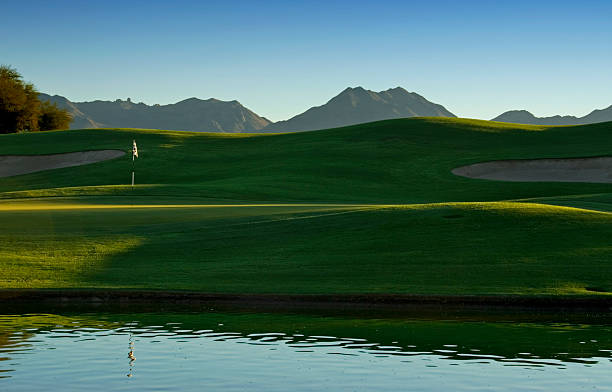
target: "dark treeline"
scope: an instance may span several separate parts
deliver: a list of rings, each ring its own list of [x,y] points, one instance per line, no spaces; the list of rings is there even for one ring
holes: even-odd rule
[[[65,110],[61,109],[47,101],[41,102],[38,97],[38,92],[32,84],[24,82],[21,75],[14,69],[9,66],[3,66],[0,66],[0,133],[9,133],[42,131],[56,129],[68,129],[72,119],[70,114]]]

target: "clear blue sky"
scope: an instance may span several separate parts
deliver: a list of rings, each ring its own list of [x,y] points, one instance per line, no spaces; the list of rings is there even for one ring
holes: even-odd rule
[[[399,85],[443,105],[459,116],[489,119],[509,109],[528,109],[537,115],[568,114],[581,115],[612,104],[612,0],[503,1],[400,1],[238,1],[6,1],[2,6],[0,63],[13,65],[42,92],[62,95],[74,101],[123,98],[148,103],[169,103],[190,97],[238,100],[254,111],[275,121],[285,119],[326,101],[350,85],[378,91]]]

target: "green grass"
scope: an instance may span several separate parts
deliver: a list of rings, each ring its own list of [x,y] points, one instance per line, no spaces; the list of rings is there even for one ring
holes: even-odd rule
[[[612,152],[612,123],[573,127],[540,127],[457,119],[412,119],[385,121],[325,131],[277,135],[237,135],[135,130],[86,130],[0,136],[0,154],[36,154],[109,148],[130,149],[133,137],[137,140],[141,157],[136,163],[136,189],[124,185],[130,180],[130,156],[96,164],[0,179],[0,288],[93,288],[175,289],[214,292],[267,293],[397,293],[436,294],[601,295],[612,287],[612,184],[558,183],[517,183],[466,179],[449,173],[456,166],[497,159],[603,156]]]

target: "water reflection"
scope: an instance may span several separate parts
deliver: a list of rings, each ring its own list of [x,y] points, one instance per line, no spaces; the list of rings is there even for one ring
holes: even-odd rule
[[[452,365],[461,367],[492,365],[537,370],[553,369],[563,370],[573,366],[590,367],[604,366],[609,370],[612,357],[612,335],[608,324],[517,322],[445,321],[437,320],[362,318],[285,314],[208,312],[179,314],[174,313],[62,315],[48,314],[0,315],[0,378],[11,379],[22,373],[40,374],[69,373],[62,365],[76,363],[106,381],[115,378],[115,362],[125,364],[127,342],[128,378],[135,380],[135,345],[139,345],[139,371],[153,381],[156,371],[165,373],[167,377],[197,377],[184,369],[211,368],[211,363],[224,361],[249,376],[249,363],[268,361],[280,371],[292,372],[303,371],[304,367],[336,366],[343,371],[350,358],[356,372],[365,372],[370,364],[387,364],[381,370],[414,370],[417,362],[420,370],[443,367],[447,373]],[[212,373],[211,377],[225,385],[221,375]],[[109,370],[107,374],[95,373],[100,367]],[[122,352],[120,359],[112,352]],[[191,359],[196,365],[186,364]]]
[[[130,331],[129,338],[129,351],[127,356],[129,360],[129,373],[128,371],[127,377],[132,377],[134,372],[134,362],[136,359],[134,355],[134,340],[133,336],[132,331]]]

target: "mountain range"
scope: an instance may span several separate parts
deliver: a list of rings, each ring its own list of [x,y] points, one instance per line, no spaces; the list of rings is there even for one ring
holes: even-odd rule
[[[40,100],[48,100],[69,111],[73,117],[70,129],[95,128],[138,128],[220,132],[290,132],[332,128],[387,119],[413,117],[457,117],[443,106],[429,101],[422,96],[399,87],[377,92],[358,87],[353,88],[349,87],[323,105],[314,107],[287,120],[274,123],[243,106],[237,101],[223,101],[211,98],[206,100],[191,98],[173,104],[161,105],[149,105],[142,103],[133,103],[131,99],[110,101],[72,102],[65,97],[54,95],[40,94]],[[605,109],[595,110],[584,117],[566,116],[538,117],[525,110],[514,110],[505,112],[491,121],[543,125],[576,125],[612,121],[612,106]]]
[[[612,106],[605,109],[595,110],[583,117],[567,116],[562,116],[558,115],[549,117],[537,117],[528,111],[524,110],[516,110],[508,111],[491,120],[493,121],[523,124],[546,125],[578,125],[612,121]]]
[[[302,113],[285,121],[281,121],[268,125],[264,130],[275,132],[302,131],[332,128],[387,119],[411,117],[457,117],[441,105],[433,103],[418,94],[409,92],[400,87],[378,92],[367,90],[361,87],[348,88],[322,106],[313,107]]]
[[[274,123],[244,107],[237,101],[222,101],[210,98],[206,100],[191,98],[170,105],[147,105],[143,103],[133,103],[131,99],[111,101],[72,102],[63,96],[40,94],[40,100],[48,100],[69,111],[74,116],[70,129],[93,128],[139,128],[223,132],[279,132],[302,131],[337,127],[385,119],[422,116],[456,117],[451,112],[415,93],[411,93],[399,87],[379,92],[375,92],[358,87],[346,89],[322,106],[314,107],[288,120]]]
[[[173,104],[163,105],[147,105],[143,103],[133,103],[130,98],[126,100],[81,102],[72,102],[64,97],[40,94],[39,99],[48,100],[69,111],[74,116],[70,129],[93,128],[138,128],[222,132],[245,132],[259,130],[269,125],[270,121],[256,114],[243,106],[237,101],[222,101],[215,99],[202,100],[195,98],[190,98]]]

